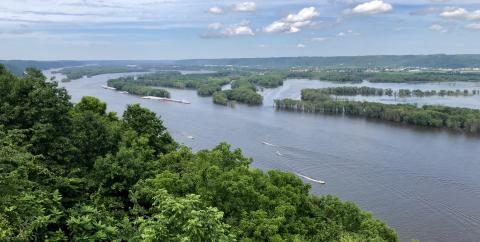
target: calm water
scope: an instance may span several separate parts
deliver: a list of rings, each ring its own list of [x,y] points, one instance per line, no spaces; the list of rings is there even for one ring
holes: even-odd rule
[[[265,97],[266,105],[272,105],[271,101],[276,98],[285,98],[300,99],[300,93],[302,88],[319,88],[343,86],[365,86],[385,89],[389,88],[396,91],[400,89],[419,89],[424,91],[437,90],[461,90],[462,93],[466,88],[471,94],[473,90],[480,90],[480,82],[462,82],[420,83],[416,84],[394,83],[371,83],[366,81],[361,83],[347,84],[327,82],[325,81],[299,80],[289,80],[285,82],[283,87],[272,89],[265,89],[262,95]],[[456,107],[462,107],[480,109],[480,95],[473,95],[469,96],[446,96],[442,97],[438,96],[424,97],[420,97],[398,98],[386,96],[356,96],[350,99],[362,101],[369,101],[385,103],[409,103],[421,105],[429,104],[432,105],[444,105]]]
[[[101,88],[109,78],[119,77],[123,74],[108,74],[62,84],[70,93],[74,102],[86,95],[98,97],[107,103],[110,110],[122,113],[127,104],[139,103],[159,114],[175,139],[197,150],[212,147],[223,141],[242,149],[245,154],[255,159],[254,166],[263,169],[278,169],[300,173],[311,178],[326,181],[326,185],[312,184],[312,194],[334,194],[345,200],[355,201],[363,209],[368,210],[397,230],[402,240],[418,239],[422,241],[480,241],[480,235],[480,138],[445,131],[416,128],[341,116],[319,115],[283,112],[277,112],[271,107],[273,98],[298,96],[300,88],[334,85],[330,83],[295,80],[287,81],[283,87],[264,90],[265,104],[261,107],[247,107],[239,104],[234,108],[213,105],[211,99],[198,97],[195,91],[169,89],[173,98],[189,100],[191,105],[146,100]],[[463,103],[479,107],[478,98]],[[432,83],[423,89],[445,88]],[[390,87],[397,84],[369,84],[378,87]],[[459,83],[455,85],[478,85],[470,83]],[[275,146],[262,145],[263,140]],[[193,141],[186,136],[195,136]]]

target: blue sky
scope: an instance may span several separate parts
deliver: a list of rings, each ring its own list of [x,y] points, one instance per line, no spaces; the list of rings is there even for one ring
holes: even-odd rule
[[[480,53],[480,0],[287,0],[229,1],[142,0],[0,0],[0,59],[37,59],[42,60],[65,59],[166,59],[287,56],[329,56],[395,54],[427,54],[442,53],[451,54]]]

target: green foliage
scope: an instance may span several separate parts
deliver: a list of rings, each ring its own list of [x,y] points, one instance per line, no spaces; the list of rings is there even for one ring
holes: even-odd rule
[[[343,68],[341,69],[330,69],[314,71],[292,71],[287,74],[288,78],[299,78],[337,82],[341,82],[358,83],[367,80],[371,82],[382,83],[401,83],[424,82],[442,82],[465,81],[480,81],[480,74],[475,72],[467,73],[469,72],[449,71],[437,71],[439,72],[429,71],[412,72],[404,71],[385,71],[381,70],[373,72],[369,72],[363,69],[353,69]]]
[[[215,98],[213,99],[214,103],[225,105],[224,97],[226,97],[228,101],[235,101],[240,103],[244,103],[250,105],[261,105],[263,101],[263,97],[250,88],[246,87],[238,87],[240,88],[235,88],[230,90],[226,90],[219,92]]]
[[[170,94],[167,90],[163,89],[154,88],[146,86],[134,84],[133,82],[134,78],[132,77],[122,77],[117,79],[111,80],[108,81],[108,86],[116,88],[118,90],[125,91],[132,94],[146,96],[152,96],[170,98]]]
[[[211,96],[215,92],[221,90],[221,86],[230,83],[229,73],[225,72],[202,74],[186,74],[184,75],[179,72],[171,72],[163,71],[154,73],[142,75],[137,78],[129,77],[125,77],[109,80],[107,85],[127,91],[123,86],[126,85],[132,89],[135,87],[147,87],[158,86],[182,89],[196,89],[199,96]]]
[[[221,86],[220,86],[216,84],[211,83],[207,84],[203,84],[199,85],[197,91],[198,95],[203,96],[211,96],[216,92],[221,90]]]
[[[216,208],[212,207],[205,207],[203,203],[198,195],[188,195],[185,197],[175,197],[167,193],[165,189],[161,189],[156,192],[154,199],[153,205],[150,209],[151,217],[147,219],[140,217],[134,222],[138,227],[138,232],[133,240],[150,241],[193,241],[206,242],[215,241],[220,242],[235,241],[234,236],[229,233],[229,226],[223,222],[223,213]]]
[[[222,105],[227,106],[229,102],[228,98],[225,92],[221,92],[221,91],[213,94],[213,98],[212,98],[214,103]]]
[[[134,105],[129,105],[124,113],[123,118],[123,125],[124,129],[128,130],[132,130],[136,132],[138,136],[143,136],[147,138],[150,146],[154,149],[156,153],[166,153],[176,148],[176,144],[164,126],[162,121],[157,117],[155,113],[145,108],[142,108],[140,105],[136,104]]]
[[[203,59],[185,60],[177,61],[176,64],[202,66],[208,65],[223,66],[229,65],[238,66],[253,66],[265,68],[282,68],[303,67],[326,68],[339,67],[337,68],[353,67],[357,68],[378,67],[418,67],[443,68],[458,68],[477,67],[480,60],[480,55],[448,55],[441,54],[437,55],[393,55],[349,56],[325,57],[286,57],[264,58],[244,58],[222,59]]]
[[[178,146],[155,113],[138,105],[129,105],[120,120],[115,113],[107,113],[106,104],[93,97],[84,97],[77,105],[72,105],[66,92],[53,84],[48,84],[38,71],[30,70],[22,77],[16,77],[0,67],[0,176],[0,241],[296,241],[398,241],[396,234],[382,222],[361,211],[353,203],[344,203],[331,196],[317,197],[309,195],[309,187],[293,174],[276,171],[263,172],[250,167],[252,160],[243,156],[240,150],[233,150],[226,144],[194,153],[188,147]],[[246,90],[255,93],[252,89],[240,87],[233,90]]]
[[[307,112],[316,113],[324,113],[345,114],[354,116],[358,116],[394,122],[420,126],[453,129],[473,133],[480,133],[480,111],[473,109],[438,106],[428,106],[418,107],[414,105],[406,104],[387,104],[368,102],[334,100],[321,91],[313,89],[304,89],[302,92],[302,100],[282,99],[284,100],[275,100],[275,105],[277,109],[282,110]]]

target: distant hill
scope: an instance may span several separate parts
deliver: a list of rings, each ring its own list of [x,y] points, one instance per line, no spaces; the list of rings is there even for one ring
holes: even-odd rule
[[[264,58],[240,58],[218,59],[200,59],[182,60],[175,62],[180,65],[227,65],[275,68],[283,68],[299,66],[306,67],[418,67],[441,68],[457,68],[480,67],[480,55],[405,55],[401,56],[387,55],[380,55],[376,56],[352,56],[330,57],[286,57]]]
[[[173,61],[123,60],[91,61],[75,61],[71,60],[53,61],[8,60],[0,60],[0,64],[4,65],[11,71],[17,75],[21,75],[26,67],[34,67],[42,70],[46,69],[67,67],[92,64],[113,66],[126,65],[158,66],[167,65],[192,66],[217,65],[227,65],[272,68],[307,67],[318,67],[323,68],[332,67],[336,68],[345,67],[357,67],[361,68],[370,67],[416,67],[439,68],[463,68],[480,67],[480,55],[401,55],[353,56],[325,57],[283,57],[261,58],[237,58],[215,59],[190,59]]]
[[[16,75],[21,75],[27,67],[33,67],[39,69],[45,69],[58,68],[62,67],[80,65],[85,62],[79,61],[40,61],[18,60],[0,60],[0,64],[2,64],[6,66],[10,71]]]
[[[21,60],[0,60],[0,64],[5,65],[10,71],[16,75],[21,75],[27,67],[33,67],[42,70],[56,68],[68,67],[86,65],[128,65],[132,64],[139,65],[150,65],[155,64],[159,65],[161,64],[172,63],[167,61],[140,61],[124,60],[90,61],[80,61],[70,60],[48,61],[43,61]]]

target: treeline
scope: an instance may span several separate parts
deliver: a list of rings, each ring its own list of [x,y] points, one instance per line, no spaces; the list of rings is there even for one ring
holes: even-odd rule
[[[302,94],[305,92],[317,92],[323,94],[341,96],[354,96],[358,95],[367,96],[380,96],[387,95],[393,93],[393,89],[387,89],[368,87],[364,86],[360,87],[348,86],[344,86],[340,87],[332,87],[313,89],[304,89],[302,90]]]
[[[343,114],[355,116],[361,116],[369,118],[420,126],[453,129],[473,133],[480,133],[480,110],[439,106],[428,106],[418,107],[414,105],[404,104],[387,104],[368,102],[338,100],[334,100],[327,95],[309,90],[302,90],[302,100],[282,99],[284,100],[275,100],[275,107],[279,110],[284,110],[315,113],[326,113]]]
[[[175,61],[177,64],[186,65],[225,65],[244,66],[268,68],[310,67],[329,68],[361,67],[365,68],[372,67],[419,67],[444,68],[479,67],[480,59],[480,55],[442,55],[388,55],[366,56],[350,56],[328,57],[284,57],[262,58],[247,58],[225,59],[208,59],[186,60]]]
[[[240,150],[233,150],[226,144],[195,153],[174,141],[156,114],[138,105],[129,105],[121,117],[108,112],[106,104],[93,97],[85,97],[73,106],[66,91],[57,87],[55,83],[48,83],[39,71],[31,69],[22,77],[16,77],[0,67],[0,241],[261,241],[398,241],[395,231],[349,202],[345,203],[332,196],[317,197],[309,194],[310,187],[293,174],[277,171],[263,172],[250,166],[252,160],[243,156]]]
[[[144,96],[150,96],[161,97],[170,98],[170,94],[167,90],[158,88],[154,88],[145,86],[141,86],[133,84],[134,77],[128,76],[130,77],[123,77],[116,79],[108,80],[107,85],[121,91],[125,91],[131,94],[139,95]]]
[[[197,90],[198,95],[203,96],[210,96],[217,91],[221,90],[221,86],[225,85],[231,82],[230,73],[228,72],[207,73],[195,74],[186,74],[184,75],[179,72],[173,71],[164,71],[160,72],[152,73],[139,76],[134,80],[130,80],[131,85],[152,86],[157,86],[174,88],[181,89],[193,89]]]
[[[330,70],[326,69],[327,70],[311,71],[292,71],[288,73],[287,78],[300,78],[316,80],[322,80],[334,82],[341,82],[358,83],[365,80],[377,83],[404,83],[427,82],[446,82],[469,81],[480,81],[480,73],[449,72],[433,72],[423,71],[417,72],[387,71],[369,72],[363,69],[334,69]]]
[[[66,81],[72,80],[79,79],[85,76],[87,77],[91,77],[96,75],[116,73],[140,72],[148,71],[149,69],[142,66],[138,66],[116,65],[89,65],[91,66],[73,67],[65,68],[53,73],[60,73],[66,76]]]
[[[354,96],[358,95],[367,96],[384,96],[413,97],[440,96],[463,96],[476,95],[480,94],[480,91],[476,90],[471,90],[466,89],[462,91],[458,89],[456,90],[429,90],[423,91],[419,89],[409,90],[411,89],[399,89],[397,92],[389,88],[388,89],[368,87],[364,86],[360,87],[352,86],[342,86],[340,87],[333,87],[313,89],[305,89],[301,92],[307,92],[312,95],[313,92],[317,92],[319,94],[323,94],[339,96]]]
[[[409,97],[413,96],[417,97],[434,96],[463,96],[476,95],[480,94],[480,90],[471,90],[471,91],[467,89],[461,90],[460,89],[454,90],[430,90],[424,91],[417,89],[413,90],[405,89],[399,89],[398,93],[394,93],[398,96],[401,97]]]

